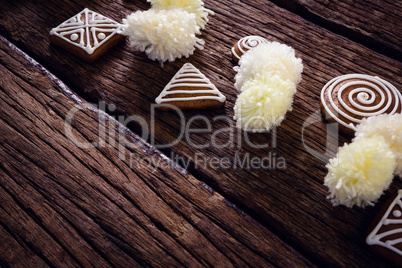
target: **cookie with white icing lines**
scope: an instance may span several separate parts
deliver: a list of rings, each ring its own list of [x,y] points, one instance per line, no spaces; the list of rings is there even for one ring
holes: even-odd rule
[[[372,250],[398,267],[402,267],[402,190],[400,189],[397,193],[393,195],[381,209],[369,228],[369,234],[367,237],[366,242]]]
[[[235,62],[238,63],[243,54],[247,52],[249,50],[261,44],[265,43],[269,43],[270,42],[266,39],[260,36],[248,36],[242,38],[232,47],[231,52],[232,57]]]
[[[172,106],[182,109],[210,109],[223,107],[225,102],[226,98],[210,81],[202,72],[190,63],[186,63],[175,75],[162,91],[155,101],[158,105],[157,108],[164,110],[168,110],[172,109]]]
[[[85,8],[84,10],[54,28],[50,32],[50,38],[51,42],[69,51],[79,57],[88,62],[92,62],[97,59],[112,47],[124,39],[125,37],[119,33],[121,29],[121,24],[100,14]]]
[[[322,112],[329,123],[337,123],[341,132],[351,135],[355,132],[357,126],[365,118],[382,114],[393,114],[402,112],[402,95],[392,84],[385,80],[376,76],[372,76],[363,74],[347,74],[335,78],[329,81],[322,89],[320,101]]]

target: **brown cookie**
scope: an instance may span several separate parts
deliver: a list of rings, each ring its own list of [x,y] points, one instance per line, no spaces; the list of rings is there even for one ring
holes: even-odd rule
[[[231,52],[233,60],[237,63],[239,62],[242,55],[252,48],[256,47],[261,44],[264,43],[268,43],[269,41],[262,37],[258,36],[248,36],[241,39],[232,47]]]
[[[381,209],[379,213],[369,227],[369,233],[366,239],[366,242],[372,250],[394,264],[398,267],[402,267],[402,190],[400,190],[391,197]]]
[[[76,15],[69,19],[50,31],[50,40],[55,44],[69,51],[79,57],[88,62],[93,62],[108,50],[126,37],[118,33],[121,29],[121,24],[111,19],[107,18],[86,8]]]
[[[329,81],[323,88],[321,92],[320,106],[323,114],[329,123],[337,123],[341,132],[351,135],[353,135],[358,124],[365,118],[372,116],[383,114],[390,114],[401,113],[402,109],[402,95],[392,84],[379,77],[361,74],[347,74],[335,78]]]
[[[209,79],[190,63],[186,63],[182,67],[165,87],[155,101],[158,105],[157,107],[162,110],[167,110],[172,109],[171,105],[181,109],[206,109],[223,107],[226,99],[216,87],[211,83]]]

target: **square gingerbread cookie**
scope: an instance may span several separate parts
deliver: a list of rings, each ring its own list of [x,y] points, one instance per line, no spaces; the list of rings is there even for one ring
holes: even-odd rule
[[[92,62],[96,60],[108,50],[119,42],[123,40],[125,37],[119,33],[121,29],[122,25],[115,21],[100,14],[85,8],[84,10],[54,28],[50,32],[50,40],[55,44],[69,51],[79,57],[88,62]]]

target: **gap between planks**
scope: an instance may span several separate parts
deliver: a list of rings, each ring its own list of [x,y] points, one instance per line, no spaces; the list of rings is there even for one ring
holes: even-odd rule
[[[63,88],[60,83],[62,82],[57,79],[57,78],[51,76],[50,72],[49,74],[45,69],[41,69],[39,64],[28,58],[28,56],[24,54],[24,53],[20,51],[21,52],[16,54],[22,55],[25,59],[29,61],[29,63],[35,67],[40,69],[42,73],[43,73],[48,76],[50,76],[51,80],[57,84]],[[209,215],[210,220],[219,226],[221,226],[221,224],[217,219],[213,220],[215,219]],[[236,212],[244,215],[242,216],[244,217],[248,217],[243,212],[239,211]],[[3,38],[0,38],[1,40],[6,42],[9,43],[10,46],[13,46]],[[228,207],[233,207],[233,205],[229,204],[225,201],[226,205],[230,206]],[[89,215],[90,213],[84,209],[84,213]],[[243,242],[244,246],[248,247],[250,245],[248,245]],[[67,92],[67,95],[71,94],[70,93],[74,95],[72,92]],[[195,205],[199,206],[199,204],[193,203],[193,205]],[[79,99],[75,99],[75,101],[80,101]],[[161,195],[160,197],[163,199],[164,199]],[[120,242],[118,243],[123,243],[124,241]],[[131,251],[126,252],[129,253],[133,251]],[[254,252],[257,253],[259,256],[259,253],[258,252]],[[45,261],[47,262],[51,261],[49,260]],[[42,193],[37,193],[40,194],[44,194]],[[74,205],[78,205],[77,203]],[[73,204],[75,202],[74,200]],[[224,230],[226,228],[225,226]],[[200,230],[199,230],[200,232],[202,231]],[[33,97],[35,96],[30,96]],[[97,111],[100,112],[102,111]]]
[[[302,0],[295,1],[285,0],[270,0],[270,2],[299,16],[309,22],[326,29],[336,34],[344,37],[354,42],[362,45],[378,53],[398,61],[402,61],[402,48],[398,44],[390,45],[391,40],[385,40],[385,43],[381,41],[377,40],[373,37],[364,34],[359,30],[348,27],[337,22],[329,19],[324,18],[325,14],[314,13],[304,5],[302,4]]]

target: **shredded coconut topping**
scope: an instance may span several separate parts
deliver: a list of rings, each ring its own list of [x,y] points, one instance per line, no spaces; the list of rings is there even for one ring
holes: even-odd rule
[[[370,138],[362,138],[355,141],[340,148],[336,157],[330,160],[327,166],[329,172],[324,180],[324,184],[329,188],[330,194],[327,198],[330,199],[333,205],[344,205],[351,208],[355,205],[363,207],[374,204],[382,194],[389,186],[393,178],[393,174],[396,164],[395,157],[390,149],[388,144],[382,136],[374,136]]]
[[[239,95],[234,108],[235,115],[234,119],[237,119],[237,127],[246,130],[257,132],[267,131],[271,128],[279,125],[285,117],[286,112],[292,109],[293,98],[296,91],[296,87],[301,79],[301,74],[303,67],[301,59],[295,57],[295,53],[294,49],[286,45],[275,42],[269,42],[250,49],[241,58],[239,62],[240,67],[234,67],[237,72],[235,86],[241,94]]]
[[[392,115],[385,114],[363,119],[361,123],[357,126],[357,130],[355,133],[355,140],[373,137],[374,136],[382,136],[389,145],[391,150],[394,154],[396,158],[397,165],[395,171],[395,175],[398,175],[402,180],[402,114],[394,114]]]
[[[284,44],[281,44],[277,42],[272,42],[260,45],[247,51],[241,58],[239,62],[239,67],[236,67],[237,73],[235,77],[235,87],[240,91],[245,81],[253,79],[257,73],[266,73],[277,74],[283,80],[288,80],[288,79],[297,85],[301,79],[301,74],[303,69],[302,60],[295,57],[295,52],[293,48]]]
[[[146,11],[138,11],[131,14],[125,19],[123,19],[123,27],[121,33],[128,36],[130,41],[130,46],[147,54],[150,59],[154,60],[158,60],[162,63],[166,61],[173,61],[178,58],[184,57],[188,57],[193,54],[196,48],[203,50],[205,42],[196,36],[201,34],[200,30],[205,28],[208,21],[208,15],[213,13],[211,10],[204,8],[204,3],[200,0],[147,0],[151,2],[152,8]]]
[[[293,101],[293,96],[296,91],[296,85],[289,80],[282,80],[278,75],[264,74],[257,74],[254,80],[248,81],[244,84],[242,93],[239,95],[234,108],[235,116],[234,118],[237,119],[237,127],[246,130],[250,130],[254,132],[262,132],[279,125],[282,121],[287,111],[291,110],[291,106]]]
[[[150,59],[162,62],[169,61],[173,61],[184,56],[188,57],[193,54],[196,48],[202,49],[205,42],[201,39],[195,36],[200,33],[200,29],[196,24],[195,15],[180,9],[158,10],[151,9],[146,11],[138,11],[133,13],[123,20],[123,34],[129,36],[130,45],[136,49],[146,53]]]
[[[205,8],[203,1],[199,0],[146,0],[151,3],[153,9],[158,10],[174,8],[180,8],[190,13],[195,14],[196,18],[197,25],[203,30],[208,22],[208,16],[209,14],[213,15],[214,13],[213,11]]]

